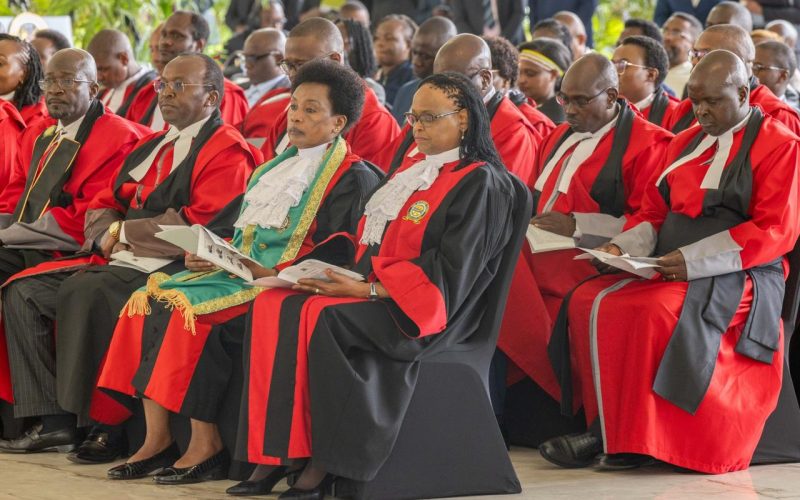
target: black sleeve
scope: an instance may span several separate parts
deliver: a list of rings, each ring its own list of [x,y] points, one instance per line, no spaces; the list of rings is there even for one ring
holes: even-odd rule
[[[205,226],[215,234],[223,238],[233,238],[235,228],[234,224],[238,218],[244,198],[244,194],[240,194],[232,200]]]

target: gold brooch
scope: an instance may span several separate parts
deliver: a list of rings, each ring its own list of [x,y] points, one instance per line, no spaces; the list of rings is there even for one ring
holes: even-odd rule
[[[407,214],[403,218],[403,220],[407,220],[412,222],[416,224],[419,224],[422,218],[426,215],[429,210],[429,204],[425,201],[418,201],[411,205],[408,210]]]

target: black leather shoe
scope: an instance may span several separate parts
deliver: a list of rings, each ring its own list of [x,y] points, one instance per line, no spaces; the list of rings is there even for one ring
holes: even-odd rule
[[[182,468],[171,466],[154,475],[154,480],[157,484],[166,485],[188,484],[214,480],[219,480],[226,479],[228,470],[230,465],[230,457],[226,449],[223,450],[199,464],[190,467]]]
[[[54,451],[63,452],[70,452],[76,448],[78,440],[75,428],[67,428],[47,433],[42,434],[42,424],[37,424],[26,431],[23,436],[12,440],[0,440],[0,452],[13,453],[28,453]]]
[[[98,432],[92,431],[89,435],[77,449],[67,455],[67,459],[74,463],[81,464],[99,464],[111,462],[122,456],[126,448],[123,441],[120,437],[115,437],[106,432]]]
[[[180,456],[177,445],[174,441],[168,448],[149,458],[139,461],[121,464],[108,470],[107,475],[108,479],[120,480],[139,479],[159,471],[175,462]]]
[[[581,468],[591,466],[598,454],[599,455],[603,450],[602,440],[591,433],[587,432],[582,434],[575,434],[557,437],[549,440],[543,443],[539,446],[539,451],[543,458],[556,465],[566,468]]]
[[[328,473],[323,479],[318,486],[310,490],[305,490],[293,487],[281,494],[278,498],[285,500],[323,500],[329,487],[331,486],[336,477]]]
[[[638,468],[655,464],[656,460],[652,457],[646,455],[630,453],[620,453],[616,454],[602,454],[598,464],[599,468],[606,470],[622,470]]]
[[[289,474],[289,468],[285,466],[280,466],[271,471],[268,475],[261,479],[256,481],[243,481],[227,489],[226,493],[233,496],[242,496],[265,495],[269,494],[276,485],[285,477]]]

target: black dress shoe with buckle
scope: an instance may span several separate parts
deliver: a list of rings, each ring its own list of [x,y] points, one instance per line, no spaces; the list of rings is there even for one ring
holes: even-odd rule
[[[615,454],[604,454],[600,456],[598,467],[605,470],[622,470],[638,468],[655,464],[656,461],[653,457],[646,455],[630,453],[619,453]]]
[[[280,500],[322,500],[325,498],[328,488],[332,485],[336,477],[328,473],[323,479],[318,486],[310,490],[306,490],[293,487],[281,494],[278,498]]]
[[[272,470],[268,475],[261,479],[253,481],[249,480],[243,481],[227,489],[226,494],[234,496],[244,496],[265,495],[269,494],[276,485],[285,477],[289,474],[289,468],[286,466],[279,466]]]
[[[180,456],[177,445],[174,441],[170,446],[150,458],[134,462],[123,463],[108,470],[107,475],[108,479],[121,480],[126,480],[142,478],[161,470],[175,462]]]
[[[99,464],[111,462],[122,456],[126,449],[123,438],[106,432],[98,431],[94,429],[77,449],[67,455],[67,459],[74,463],[81,464]]]
[[[24,435],[16,439],[0,441],[0,452],[13,453],[29,453],[55,451],[62,452],[70,452],[76,448],[78,439],[76,429],[72,428],[59,429],[59,430],[46,433],[42,433],[42,424],[36,424],[24,433]]]
[[[549,440],[543,443],[539,446],[539,451],[543,458],[556,465],[566,468],[580,468],[587,467],[593,464],[597,456],[603,452],[603,445],[602,440],[591,433],[587,432],[582,434],[575,434],[557,437]]]
[[[223,450],[204,461],[194,466],[181,468],[173,466],[167,467],[160,472],[154,475],[154,480],[157,484],[166,485],[191,484],[207,481],[226,479],[228,470],[230,465],[230,457],[226,449]]]

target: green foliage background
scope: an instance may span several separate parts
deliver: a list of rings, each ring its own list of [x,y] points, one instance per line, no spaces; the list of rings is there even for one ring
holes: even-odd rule
[[[594,16],[593,23],[595,49],[610,55],[619,36],[623,29],[625,20],[631,18],[652,19],[655,4],[655,0],[601,0]]]

